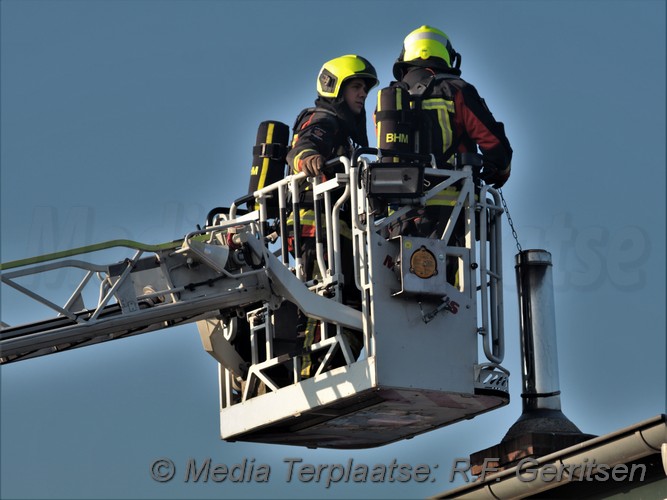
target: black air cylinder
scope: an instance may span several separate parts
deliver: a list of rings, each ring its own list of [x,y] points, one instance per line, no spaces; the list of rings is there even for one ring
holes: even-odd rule
[[[249,187],[249,194],[254,192],[280,180],[285,177],[285,166],[290,130],[289,126],[279,121],[263,121],[258,128],[256,143],[253,149],[253,156]],[[268,199],[267,208],[278,208],[278,200],[274,197]]]
[[[378,91],[378,103],[375,117],[378,149],[383,149],[382,162],[398,162],[399,158],[392,156],[391,152],[402,153],[414,153],[414,132],[412,126],[408,92],[400,87],[388,87]]]

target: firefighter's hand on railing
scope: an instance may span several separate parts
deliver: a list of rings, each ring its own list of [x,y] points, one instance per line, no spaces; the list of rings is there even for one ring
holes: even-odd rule
[[[306,157],[299,160],[300,171],[305,172],[307,176],[312,177],[319,175],[324,165],[324,157],[318,154],[314,154]]]
[[[492,185],[493,188],[498,189],[502,187],[510,177],[511,165],[504,169],[498,169],[495,165],[485,162],[479,177],[488,185]]]

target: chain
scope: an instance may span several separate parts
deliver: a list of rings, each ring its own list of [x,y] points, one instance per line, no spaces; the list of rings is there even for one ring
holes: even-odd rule
[[[507,203],[504,197],[501,189],[497,189],[501,197],[503,207],[506,214],[509,225],[511,229],[512,235],[514,237],[519,254],[522,252],[522,248],[519,242],[518,236],[512,219],[510,215]]]

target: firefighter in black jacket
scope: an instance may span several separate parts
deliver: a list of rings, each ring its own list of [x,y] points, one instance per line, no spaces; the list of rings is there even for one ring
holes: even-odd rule
[[[365,58],[355,55],[346,55],[327,62],[322,66],[317,79],[317,89],[318,97],[315,102],[315,107],[303,110],[296,120],[291,150],[287,158],[292,174],[304,171],[310,176],[319,175],[325,162],[334,157],[342,155],[350,155],[355,146],[367,147],[368,143],[366,128],[365,100],[371,88],[378,84],[375,68]]]
[[[408,91],[418,110],[416,116],[418,135],[417,152],[434,155],[438,168],[452,168],[454,155],[458,153],[482,153],[484,167],[479,178],[496,188],[501,188],[510,176],[512,149],[505,133],[503,124],[495,119],[483,100],[473,86],[460,78],[460,56],[453,48],[446,34],[431,26],[422,26],[405,37],[402,52],[393,67],[393,74],[397,81],[391,83]],[[407,234],[415,236],[441,237],[452,209],[458,196],[458,191],[454,186],[443,191],[436,197],[428,201],[427,206],[405,218],[392,234]]]
[[[326,161],[341,156],[350,156],[356,147],[368,147],[365,102],[368,93],[378,82],[375,68],[364,58],[357,55],[346,55],[326,62],[318,73],[316,107],[304,109],[296,119],[292,144],[287,159],[291,173],[306,172],[309,177],[320,176],[326,178],[332,174],[322,170]],[[355,284],[353,273],[352,246],[348,216],[341,216],[341,242],[344,283],[343,302],[356,308],[360,308],[360,296]],[[292,250],[299,251],[302,257],[307,281],[317,277],[314,213],[312,209],[300,209],[301,248]],[[311,318],[303,318],[299,329],[305,337],[304,346],[308,347],[317,341],[319,323]],[[305,355],[302,364],[302,376],[312,376],[311,356]],[[346,335],[355,355],[361,349],[358,340]]]

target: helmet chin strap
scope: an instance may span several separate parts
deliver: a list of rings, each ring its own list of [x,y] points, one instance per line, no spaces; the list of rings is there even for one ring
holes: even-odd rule
[[[455,69],[459,69],[461,64],[461,57],[460,53],[456,52],[457,51],[452,50],[453,54],[452,55],[451,67]]]

